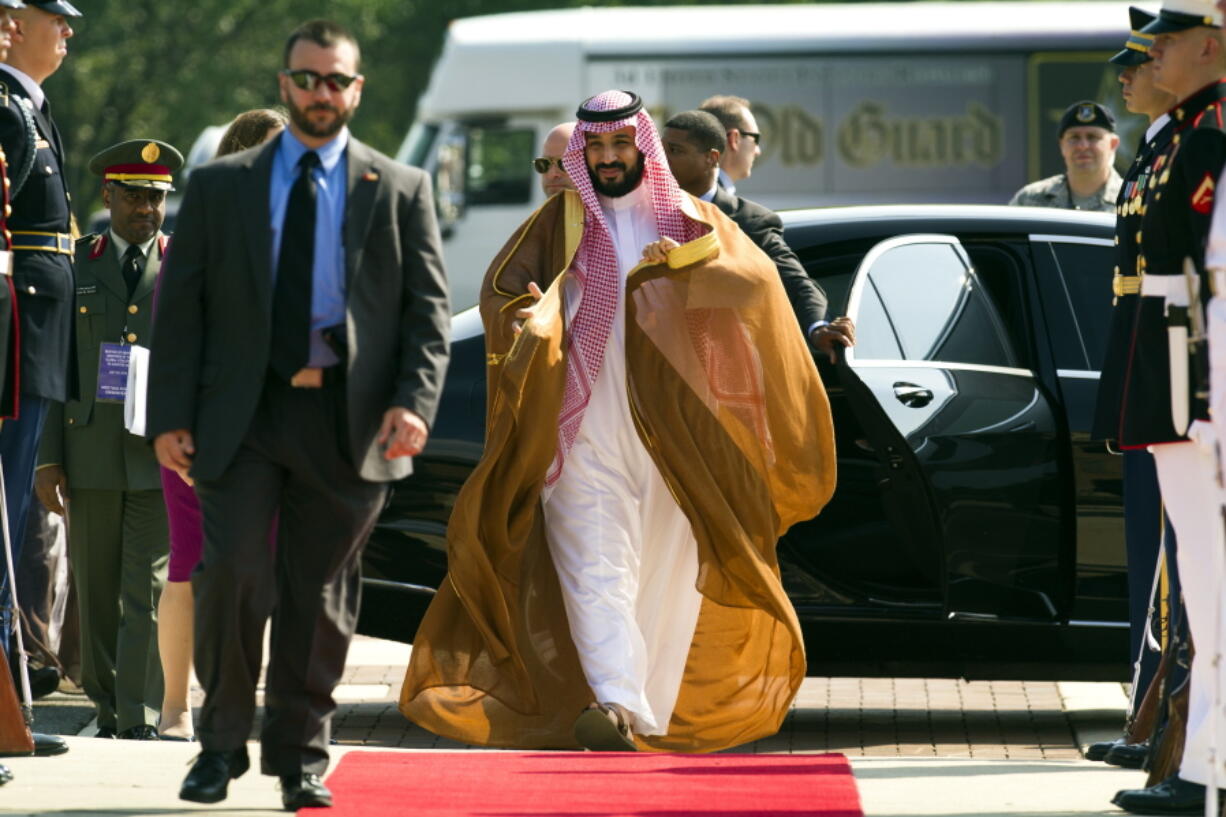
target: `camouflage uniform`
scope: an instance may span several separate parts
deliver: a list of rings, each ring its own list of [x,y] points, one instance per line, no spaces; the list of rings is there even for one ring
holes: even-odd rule
[[[1066,175],[1062,173],[1029,184],[1020,189],[1009,202],[1010,205],[1019,206],[1048,207],[1066,209],[1083,209],[1074,206],[1072,196],[1067,184]],[[1087,210],[1114,213],[1116,208],[1116,202],[1123,180],[1114,167],[1106,184],[1100,192],[1098,204]]]

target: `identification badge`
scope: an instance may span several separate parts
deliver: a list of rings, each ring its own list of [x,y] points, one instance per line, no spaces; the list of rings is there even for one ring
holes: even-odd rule
[[[104,342],[100,346],[96,399],[101,402],[124,403],[127,391],[131,346],[115,343]]]

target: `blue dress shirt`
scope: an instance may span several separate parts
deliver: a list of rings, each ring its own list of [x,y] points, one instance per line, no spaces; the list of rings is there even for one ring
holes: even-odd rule
[[[314,256],[312,274],[312,294],[309,366],[324,367],[339,363],[339,358],[322,338],[322,329],[344,323],[346,291],[343,228],[346,202],[348,129],[343,129],[334,139],[316,150],[321,165],[312,172],[316,187],[316,214]],[[273,162],[270,189],[270,206],[272,237],[271,268],[275,279],[289,194],[298,174],[298,161],[309,149],[287,129],[281,132]]]

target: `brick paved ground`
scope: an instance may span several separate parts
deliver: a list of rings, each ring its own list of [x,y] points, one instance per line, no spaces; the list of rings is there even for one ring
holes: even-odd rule
[[[780,732],[736,751],[800,753],[838,751],[850,756],[1073,760],[1081,757],[1071,725],[1054,682],[965,682],[943,679],[905,679],[807,678]],[[335,721],[334,735],[341,744],[423,749],[463,748],[462,744],[445,740],[407,722],[395,708],[404,668],[364,666],[347,671],[337,698],[342,699]]]

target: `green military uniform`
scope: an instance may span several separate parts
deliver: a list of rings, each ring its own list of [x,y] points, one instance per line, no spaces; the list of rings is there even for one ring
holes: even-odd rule
[[[69,551],[79,597],[82,647],[82,686],[97,708],[99,731],[126,737],[126,730],[156,727],[163,694],[163,680],[157,643],[156,608],[166,576],[169,534],[158,463],[150,445],[124,428],[124,403],[98,399],[100,356],[104,344],[149,344],[155,284],[167,240],[160,230],[140,248],[144,257],[124,255],[130,246],[111,229],[106,234],[79,239],[76,246],[75,340],[78,359],[78,399],[52,404],[41,442],[38,467],[61,465],[66,478]],[[142,140],[121,145],[95,157],[91,168],[120,186],[169,188],[169,172],[182,162],[171,146]],[[155,185],[141,182],[142,175],[166,180]],[[172,167],[151,164],[168,152],[162,160]],[[145,147],[144,158],[130,155]]]
[[[158,465],[150,445],[124,429],[124,404],[96,401],[101,343],[145,343],[150,335],[154,287],[165,239],[160,233],[150,245],[140,282],[130,298],[113,235],[84,237],[77,243],[76,320],[79,399],[51,404],[39,453],[39,466],[61,464],[67,476],[69,551],[78,593],[81,614],[82,687],[98,708],[98,725],[118,732],[143,724],[156,725],[162,697],[162,677],[156,637],[156,606],[166,574],[169,535]]]
[[[1059,174],[1028,184],[1017,191],[1008,204],[1016,206],[1044,207],[1115,213],[1117,199],[1124,180],[1113,167],[1105,185],[1093,196],[1083,201],[1075,198],[1068,186],[1066,174]]]

